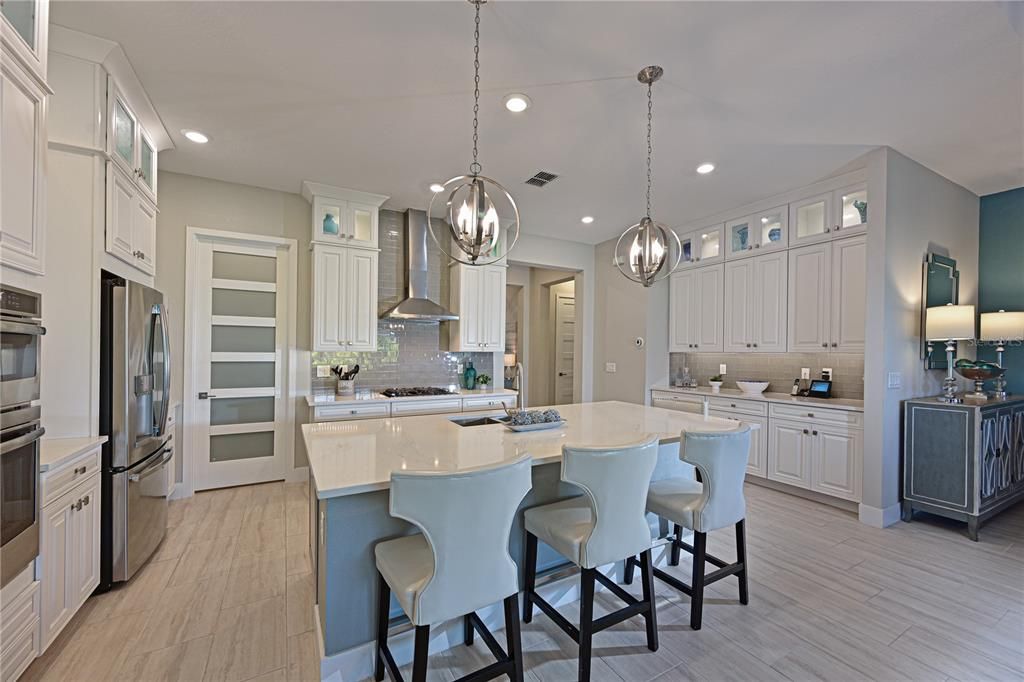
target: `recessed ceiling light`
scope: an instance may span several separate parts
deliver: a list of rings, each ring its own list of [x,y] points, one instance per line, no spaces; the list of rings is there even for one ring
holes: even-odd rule
[[[514,113],[521,113],[530,107],[532,103],[529,97],[524,94],[518,93],[513,93],[508,95],[504,99],[504,104],[507,110]]]
[[[184,129],[180,132],[189,140],[198,144],[204,144],[209,141],[209,137],[201,132],[194,130]]]
[[[590,216],[585,216],[581,218],[581,222],[584,224],[590,224],[594,222],[594,217]]]
[[[770,220],[766,217],[762,217],[761,220],[761,221],[763,224],[767,224],[769,221]]]
[[[434,183],[430,185],[431,192],[436,193],[442,192],[445,186],[439,183]]]
[[[707,174],[712,172],[715,168],[714,164],[706,162],[698,166],[695,170],[700,174]]]

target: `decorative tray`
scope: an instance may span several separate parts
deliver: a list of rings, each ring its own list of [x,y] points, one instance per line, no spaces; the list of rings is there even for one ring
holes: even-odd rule
[[[522,432],[535,431],[559,428],[566,424],[566,420],[547,422],[525,425],[514,425],[510,423],[508,417],[496,418],[496,421],[500,421],[506,428],[516,432]]]

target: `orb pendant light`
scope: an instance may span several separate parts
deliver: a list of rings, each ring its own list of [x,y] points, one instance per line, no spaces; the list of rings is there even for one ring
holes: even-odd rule
[[[518,208],[510,193],[498,182],[481,174],[482,167],[478,160],[478,123],[480,88],[480,8],[487,0],[468,0],[475,6],[474,57],[474,95],[472,149],[473,158],[468,175],[461,175],[448,180],[440,191],[433,193],[427,211],[430,234],[442,252],[454,260],[465,264],[481,266],[497,262],[513,249],[518,240],[520,220]],[[446,224],[447,230],[435,233],[434,217]]]
[[[620,272],[627,278],[648,287],[671,274],[678,267],[682,253],[681,243],[675,231],[651,218],[652,140],[653,107],[652,86],[663,74],[661,66],[647,66],[638,73],[638,80],[647,85],[648,112],[647,117],[647,179],[646,214],[640,221],[625,230],[616,243],[615,262]]]

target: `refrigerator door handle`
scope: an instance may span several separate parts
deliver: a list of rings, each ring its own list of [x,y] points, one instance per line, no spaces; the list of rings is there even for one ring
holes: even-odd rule
[[[165,449],[163,452],[163,456],[158,461],[151,464],[146,467],[138,473],[129,474],[128,479],[132,482],[137,482],[156,472],[173,457],[173,450]]]
[[[162,303],[160,303],[156,315],[160,316],[163,345],[163,366],[164,370],[163,385],[163,399],[161,409],[161,414],[158,431],[159,436],[165,436],[167,427],[166,424],[169,411],[170,399],[171,365],[172,360],[169,345],[169,332],[167,323],[166,306]]]

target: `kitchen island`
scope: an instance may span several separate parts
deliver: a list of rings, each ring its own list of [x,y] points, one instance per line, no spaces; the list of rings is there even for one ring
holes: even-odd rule
[[[683,431],[730,431],[738,427],[735,421],[622,402],[605,402],[556,406],[567,423],[558,429],[516,433],[499,424],[459,425],[468,415],[434,415],[309,424],[302,427],[310,467],[311,547],[316,576],[317,619],[323,645],[323,675],[341,672],[343,679],[364,677],[372,671],[376,589],[373,546],[381,540],[417,532],[413,526],[388,514],[390,478],[392,471],[437,471],[452,472],[508,461],[529,453],[533,462],[533,488],[523,501],[521,509],[581,495],[583,491],[560,481],[561,449],[566,444],[612,447],[637,442],[657,434],[661,444],[653,480],[682,475],[693,476],[692,469],[678,460],[678,444]],[[551,572],[561,567],[565,561],[543,543],[538,553],[538,568]],[[510,550],[515,561],[522,566],[523,526],[518,514],[511,533]],[[668,532],[668,527],[651,517],[653,531],[660,536]],[[446,627],[437,628],[437,637],[447,638]],[[392,616],[401,614],[393,603]],[[462,641],[455,633],[453,643]]]

